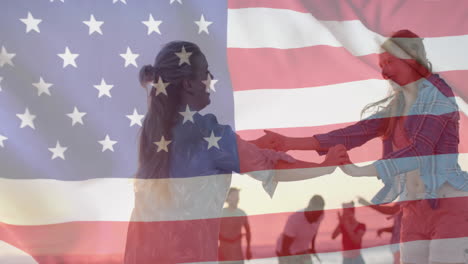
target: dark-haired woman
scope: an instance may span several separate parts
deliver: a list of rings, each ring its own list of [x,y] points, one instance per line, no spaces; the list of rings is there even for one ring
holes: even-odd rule
[[[272,195],[278,181],[304,180],[333,172],[336,167],[331,165],[340,163],[347,157],[343,147],[334,147],[322,164],[315,164],[294,160],[284,153],[266,149],[260,149],[253,144],[239,138],[229,126],[219,124],[213,114],[202,115],[197,113],[210,103],[210,95],[207,89],[211,76],[206,58],[198,46],[189,42],[177,41],[166,44],[158,54],[154,64],[143,67],[140,73],[140,82],[145,87],[151,83],[148,99],[148,110],[141,130],[139,146],[139,161],[135,184],[135,203],[128,231],[125,259],[125,263],[179,263],[202,262],[216,263],[219,231],[219,219],[231,180],[231,172],[247,173],[262,182],[265,190]],[[295,167],[300,168],[308,167],[308,170],[281,170]]]

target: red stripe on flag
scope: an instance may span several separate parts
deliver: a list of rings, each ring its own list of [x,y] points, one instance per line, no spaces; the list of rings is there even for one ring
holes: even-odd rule
[[[278,89],[311,87],[328,85],[361,80],[376,79],[382,79],[380,67],[378,65],[378,55],[374,54],[362,56],[354,56],[347,49],[340,47],[332,47],[323,45],[310,47],[291,49],[280,49],[266,48],[252,49],[228,48],[228,61],[233,87],[235,91],[262,89]]]
[[[42,264],[83,263],[122,263],[122,253],[125,247],[126,235],[128,226],[128,222],[118,222],[95,221],[91,222],[73,222],[56,224],[31,226],[25,225],[11,225],[0,222],[0,239],[20,249],[33,257],[37,262]]]
[[[0,238],[6,242],[20,249],[34,257],[40,264],[77,263],[122,263],[124,257],[125,247],[134,247],[137,251],[137,261],[128,263],[169,263],[215,261],[217,249],[217,235],[220,218],[212,219],[160,222],[131,222],[131,228],[133,233],[127,244],[127,222],[75,222],[51,225],[29,226],[19,226],[0,223]],[[398,203],[405,208],[406,217],[403,223],[402,236],[403,242],[414,241],[406,232],[411,232],[407,228],[413,226],[428,226],[428,229],[435,230],[435,236],[426,239],[439,239],[468,237],[468,223],[464,217],[468,212],[459,207],[468,203],[468,197],[438,199],[438,206],[444,210],[432,210],[427,200],[411,201]],[[290,212],[273,214],[255,215],[248,217],[252,233],[252,252],[254,258],[267,258],[276,256],[276,241],[282,232]],[[355,207],[355,214],[358,221],[367,225],[367,231],[363,238],[363,244],[360,248],[365,248],[386,245],[390,243],[388,235],[380,238],[375,235],[375,230],[392,225],[392,221],[386,220],[385,216],[368,207]],[[316,244],[317,253],[334,252],[342,250],[340,237],[335,240],[331,240],[331,233],[337,225],[337,213],[343,211],[336,209],[325,210],[325,215],[318,232]],[[198,230],[209,230],[209,235],[201,233],[201,238]],[[200,240],[204,243],[196,243]],[[212,245],[210,249],[206,247]]]
[[[228,48],[228,60],[233,88],[236,91],[263,89],[285,89],[324,86],[356,81],[375,79],[383,80],[380,67],[378,54],[373,54],[362,56],[354,56],[344,48],[326,46],[322,45],[310,47],[293,49],[276,49],[270,48],[250,49]],[[439,73],[441,77],[447,81],[456,94],[468,101],[468,70],[453,70]]]
[[[440,1],[414,0],[410,1],[404,0],[375,0],[371,1],[363,0],[352,0],[348,1],[336,0],[294,0],[290,1],[278,0],[228,0],[228,8],[233,9],[262,7],[280,9],[287,9],[305,13],[310,13],[316,18],[320,20],[330,20],[334,21],[361,20],[366,27],[375,32],[385,36],[389,36],[396,31],[402,29],[408,29],[416,33],[421,37],[437,37],[463,35],[468,33],[468,20],[465,12],[468,8],[468,2],[464,0]]]

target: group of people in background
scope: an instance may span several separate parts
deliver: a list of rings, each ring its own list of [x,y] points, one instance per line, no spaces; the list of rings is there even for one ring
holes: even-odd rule
[[[319,229],[325,214],[324,210],[325,206],[324,198],[320,195],[315,195],[310,199],[307,207],[289,215],[285,225],[276,242],[276,253],[279,264],[312,264],[315,257],[318,262],[321,262],[316,249],[316,242]],[[227,264],[243,264],[245,259],[250,260],[252,256],[251,242],[252,234],[247,215],[243,210],[238,207],[240,189],[231,187],[226,200],[227,206],[223,210],[219,239],[219,260]],[[355,216],[354,202],[343,203],[343,212],[337,212],[338,223],[331,235],[331,239],[335,239],[341,235],[341,240],[343,260],[343,264],[364,264],[365,262],[361,254],[362,242],[366,229],[366,225],[358,221]],[[394,219],[393,225],[375,230],[380,238],[383,232],[391,233],[390,248],[394,256],[394,264],[400,264],[399,245],[399,228],[401,217],[398,204],[386,206],[373,205],[360,196],[358,200],[361,205],[368,206],[383,214],[389,215],[389,219]],[[242,241],[245,236],[245,252],[242,248]]]

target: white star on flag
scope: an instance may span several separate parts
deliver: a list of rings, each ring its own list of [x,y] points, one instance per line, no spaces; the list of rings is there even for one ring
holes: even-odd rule
[[[24,23],[26,26],[26,33],[31,32],[29,31],[33,30],[37,32],[40,33],[40,28],[39,30],[38,24],[41,23],[42,19],[35,19],[29,11],[27,17],[28,18],[23,18],[19,20]]]
[[[112,146],[118,142],[116,141],[111,140],[108,134],[106,134],[106,136],[104,140],[98,141],[102,146],[102,152],[106,151],[104,150],[109,150],[113,152],[114,150]]]
[[[149,16],[149,19],[146,21],[142,21],[142,23],[148,27],[147,35],[149,35],[153,32],[155,32],[161,35],[161,33],[159,29],[159,25],[163,22],[160,20],[154,20],[154,19],[151,13]]]
[[[36,117],[37,116],[33,115],[30,113],[28,108],[27,107],[24,114],[17,114],[16,116],[21,119],[21,123],[20,128],[25,128],[23,127],[28,126],[32,128],[33,129],[35,129],[34,123],[33,122]]]
[[[3,141],[7,140],[8,138],[2,135],[0,135],[0,147],[4,147],[4,145]]]
[[[211,78],[211,74],[208,74],[207,79],[208,80],[201,81],[205,84],[206,88],[206,92],[209,93],[210,93],[210,91],[216,92],[214,85],[218,82],[218,80],[212,79]]]
[[[180,61],[179,62],[179,66],[183,64],[184,63],[188,63],[186,64],[190,65],[190,61],[189,59],[192,53],[193,52],[186,52],[185,48],[183,45],[181,52],[177,53],[176,51],[175,55],[179,57]]]
[[[166,87],[171,83],[167,82],[163,82],[162,78],[160,76],[157,83],[153,83],[152,86],[156,88],[156,96],[157,96],[162,93],[166,95],[166,96],[168,95],[167,92]]]
[[[100,98],[104,95],[109,96],[107,97],[111,98],[110,90],[112,89],[114,85],[105,84],[107,83],[105,81],[102,77],[101,82],[99,85],[94,85],[95,88],[99,90],[98,98]]]
[[[90,19],[91,20],[85,21],[82,22],[87,25],[89,28],[89,35],[90,35],[95,32],[96,32],[102,35],[103,34],[100,27],[101,27],[104,22],[102,21],[96,21],[96,20],[93,14],[91,14]]]
[[[212,148],[210,147],[215,147],[219,149],[218,141],[222,138],[221,137],[217,137],[215,136],[213,131],[211,131],[211,133],[210,137],[204,137],[204,138],[208,143],[208,149]]]
[[[59,57],[63,59],[63,68],[64,68],[69,65],[71,65],[75,67],[76,68],[77,66],[75,60],[79,55],[80,54],[75,54],[71,53],[68,47],[66,47],[65,50],[65,52],[61,54],[58,54]]]
[[[170,0],[170,4],[174,3],[175,2],[179,2],[177,3],[182,4],[182,0]]]
[[[127,47],[126,53],[122,54],[120,54],[121,57],[125,59],[125,67],[126,67],[131,64],[137,67],[136,58],[140,57],[139,56],[139,54],[133,53],[129,47]]]
[[[179,112],[179,114],[180,114],[184,117],[183,122],[183,124],[188,121],[194,122],[193,118],[194,114],[198,111],[190,111],[189,105],[186,105],[186,110],[183,112]]]
[[[49,89],[53,84],[51,83],[46,83],[41,76],[40,79],[38,83],[33,83],[32,85],[38,89],[38,96],[39,96],[44,93],[50,96],[51,95]]]
[[[194,21],[194,23],[198,25],[199,29],[198,33],[205,32],[208,34],[209,34],[208,28],[213,22],[205,20],[203,13],[199,21]]]
[[[77,123],[83,124],[83,120],[81,119],[87,114],[84,112],[79,112],[76,106],[75,105],[73,112],[71,113],[65,114],[72,119],[72,126],[73,126]]]
[[[2,82],[3,81],[3,77],[1,75],[0,77],[0,91],[2,91],[1,81]]]
[[[58,157],[64,160],[65,160],[64,153],[67,149],[67,147],[62,147],[59,142],[58,140],[55,147],[56,148],[48,148],[53,154],[51,158],[52,160]]]
[[[158,147],[157,152],[161,152],[159,151],[164,150],[166,152],[170,151],[168,149],[168,145],[173,141],[167,140],[165,140],[164,136],[162,136],[160,141],[156,142],[154,142]]]
[[[16,54],[14,53],[8,53],[5,47],[3,45],[0,54],[0,67],[2,67],[6,64],[8,64],[12,66],[14,66],[12,60],[12,58],[16,56]]]
[[[138,113],[136,109],[135,107],[132,115],[127,115],[125,116],[131,120],[130,127],[131,127],[136,124],[140,126],[142,126],[142,120],[144,116],[139,114]]]
[[[114,4],[120,1],[122,3],[127,4],[126,1],[127,0],[113,0],[113,2]]]

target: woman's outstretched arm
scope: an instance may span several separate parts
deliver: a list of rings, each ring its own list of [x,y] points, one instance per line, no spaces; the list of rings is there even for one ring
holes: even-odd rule
[[[261,148],[268,148],[280,151],[297,150],[317,150],[321,155],[325,154],[330,147],[341,144],[345,146],[347,150],[360,146],[368,141],[381,135],[388,120],[385,118],[381,118],[386,115],[380,112],[349,126],[331,131],[327,133],[314,135],[307,137],[290,137],[268,130],[264,130],[265,135],[255,140],[249,141]]]

